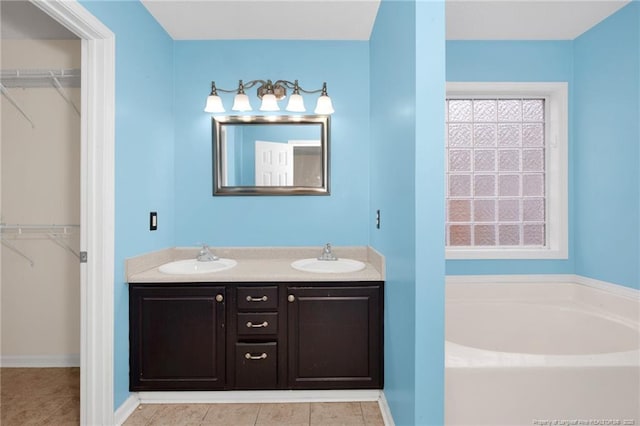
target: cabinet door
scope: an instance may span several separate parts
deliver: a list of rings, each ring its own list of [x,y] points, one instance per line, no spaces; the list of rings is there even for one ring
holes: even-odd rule
[[[382,377],[382,303],[381,286],[366,286],[361,287],[288,287],[288,322],[289,388],[298,389],[381,388],[383,384]]]
[[[184,285],[176,286],[159,286],[131,285],[130,293],[130,389],[134,391],[145,390],[203,390],[220,389],[224,387],[225,347],[224,322],[225,287]]]

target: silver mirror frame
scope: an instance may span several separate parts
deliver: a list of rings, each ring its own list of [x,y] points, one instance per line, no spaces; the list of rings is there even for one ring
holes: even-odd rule
[[[325,115],[310,115],[306,116],[212,116],[213,162],[213,196],[266,195],[330,195],[330,160],[330,117]],[[223,126],[232,124],[236,125],[240,124],[247,125],[286,125],[319,124],[321,132],[321,157],[323,176],[322,185],[318,187],[292,186],[222,186],[223,178],[223,162],[221,153],[224,151],[222,138]]]

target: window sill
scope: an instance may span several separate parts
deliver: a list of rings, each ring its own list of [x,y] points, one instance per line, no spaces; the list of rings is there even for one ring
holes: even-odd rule
[[[493,259],[497,260],[520,259],[529,259],[533,260],[540,259],[568,259],[568,253],[566,249],[532,248],[482,248],[482,249],[462,247],[463,248],[445,248],[445,260],[472,260],[476,259],[481,260]]]

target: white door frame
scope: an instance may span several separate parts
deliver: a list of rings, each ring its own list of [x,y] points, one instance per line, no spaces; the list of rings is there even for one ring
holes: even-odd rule
[[[81,299],[80,378],[80,425],[114,425],[114,379],[113,375],[114,347],[114,221],[115,71],[115,36],[110,30],[75,0],[29,0],[35,5],[72,32],[82,40],[81,115],[81,251],[88,252],[88,262],[81,264]]]

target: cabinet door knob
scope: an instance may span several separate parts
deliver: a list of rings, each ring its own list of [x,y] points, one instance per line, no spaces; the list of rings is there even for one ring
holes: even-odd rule
[[[217,302],[222,302],[224,299],[223,295],[221,294],[217,294],[215,298]]]
[[[246,323],[246,327],[249,328],[261,328],[268,327],[269,323],[267,321],[263,321],[265,322],[255,324],[250,321]]]
[[[247,296],[246,299],[246,301],[251,302],[265,302],[269,299],[268,298],[265,294],[264,296],[256,298],[251,296]]]
[[[254,356],[250,353],[246,353],[244,357],[248,360],[262,360],[267,358],[267,354],[265,353],[260,354],[262,355]]]
[[[288,295],[287,299],[289,303],[290,302],[294,302],[295,300],[295,296],[293,295]]]

